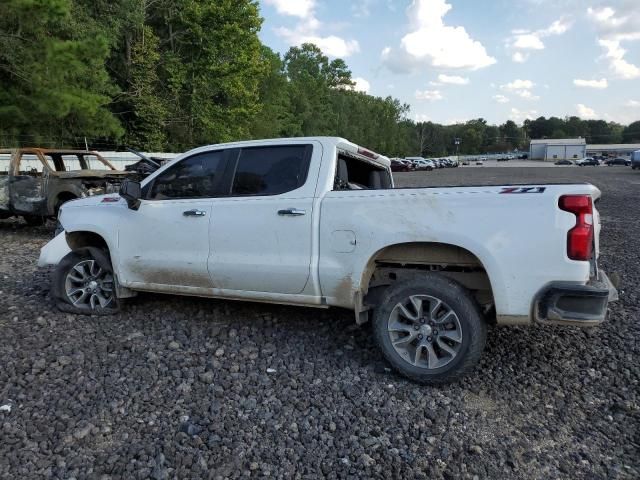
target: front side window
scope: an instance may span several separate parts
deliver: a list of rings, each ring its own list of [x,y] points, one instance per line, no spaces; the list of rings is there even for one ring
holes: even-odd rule
[[[197,154],[183,160],[169,168],[154,179],[148,198],[154,200],[193,198],[204,198],[217,196],[219,186],[223,171],[224,160],[224,151],[214,151]]]
[[[43,165],[38,155],[34,154],[22,154],[20,161],[19,172],[21,175],[32,174],[30,175],[41,173],[43,172]],[[47,162],[49,165],[51,163]]]
[[[307,145],[290,145],[288,146],[276,146],[245,148],[240,153],[232,185],[231,194],[236,196],[251,195],[275,195],[285,193],[301,187],[306,181],[309,165],[311,146]]]

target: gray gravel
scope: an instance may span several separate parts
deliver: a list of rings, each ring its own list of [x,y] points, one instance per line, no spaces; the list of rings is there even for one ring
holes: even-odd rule
[[[190,478],[259,477],[300,478],[335,477],[390,478],[640,478],[639,343],[638,309],[639,303],[640,174],[625,168],[524,169],[475,167],[396,175],[399,185],[530,182],[591,180],[605,192],[600,207],[604,223],[601,266],[620,274],[624,288],[607,324],[591,330],[564,328],[491,328],[487,348],[477,372],[460,383],[442,388],[419,387],[390,372],[373,345],[369,327],[355,328],[350,313],[142,294],[116,317],[77,317],[55,311],[49,293],[48,271],[35,268],[39,248],[52,236],[53,227],[30,228],[17,221],[0,221],[0,478]]]

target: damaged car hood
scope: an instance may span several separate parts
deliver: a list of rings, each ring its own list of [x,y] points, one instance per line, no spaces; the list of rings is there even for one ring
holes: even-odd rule
[[[115,170],[77,170],[79,171],[57,172],[56,171],[56,175],[60,178],[65,179],[80,178],[84,178],[117,179],[121,179],[132,176],[132,172],[127,172]]]
[[[71,207],[72,208],[78,207],[95,206],[99,205],[104,206],[121,206],[126,207],[127,205],[125,200],[117,194],[103,194],[101,195],[94,195],[76,199],[68,201],[61,207],[62,209]]]

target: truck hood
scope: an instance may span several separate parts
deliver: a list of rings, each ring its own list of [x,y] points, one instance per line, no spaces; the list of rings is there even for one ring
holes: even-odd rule
[[[111,194],[93,195],[68,201],[63,204],[62,209],[92,206],[104,206],[108,207],[119,206],[127,206],[126,201],[116,193],[109,193]]]

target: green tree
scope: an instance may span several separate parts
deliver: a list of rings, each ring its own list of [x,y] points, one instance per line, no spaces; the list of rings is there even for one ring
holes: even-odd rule
[[[262,51],[263,60],[267,65],[267,73],[262,79],[259,86],[259,102],[261,106],[260,111],[253,119],[251,129],[251,136],[255,138],[290,137],[302,135],[301,121],[293,115],[288,82],[283,70],[283,63],[280,56],[264,45]]]
[[[632,123],[625,128],[622,133],[622,139],[624,143],[640,143],[640,120]]]
[[[58,140],[57,145],[75,143],[77,137],[119,136],[123,131],[108,107],[116,90],[104,66],[109,52],[109,41],[89,24],[78,29],[70,0],[6,0],[0,4],[0,132],[9,137],[4,143],[36,144]]]

